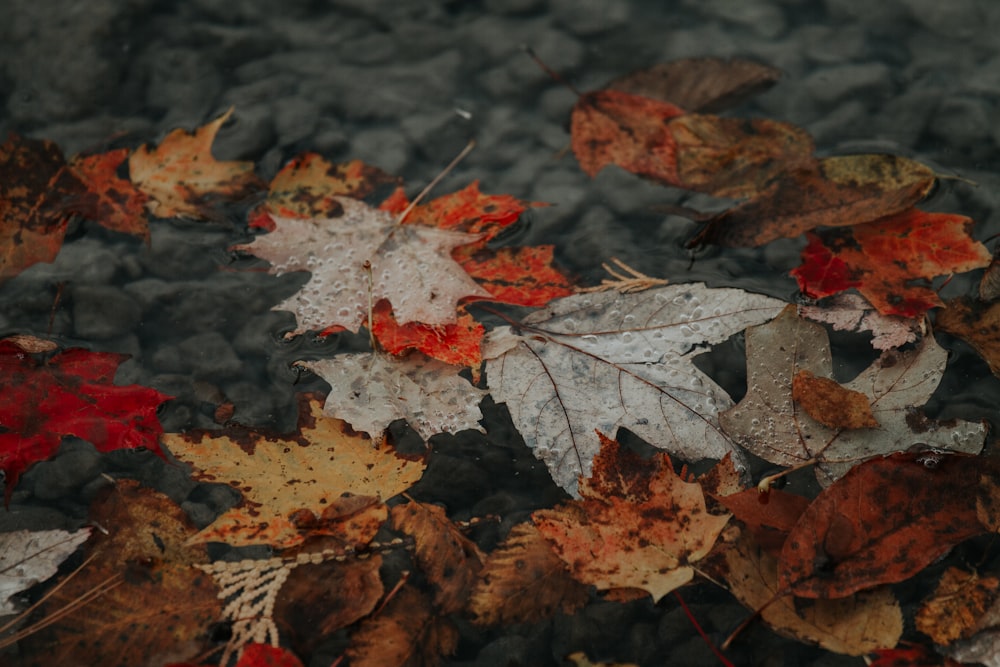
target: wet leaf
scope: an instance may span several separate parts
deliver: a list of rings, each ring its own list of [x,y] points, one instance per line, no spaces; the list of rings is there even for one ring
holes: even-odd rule
[[[592,476],[581,481],[579,492],[583,499],[562,504],[551,510],[538,510],[533,515],[534,523],[569,569],[574,578],[603,590],[615,588],[640,588],[650,593],[655,601],[693,578],[695,571],[693,565],[707,554],[730,516],[708,514],[703,492],[698,482],[685,482],[674,471],[668,454],[658,454],[646,460],[624,449],[615,441],[601,435],[601,449],[595,460]]]
[[[129,156],[131,150],[123,148],[99,154],[75,157],[69,166],[74,175],[86,186],[87,192],[73,208],[76,212],[108,229],[140,237],[148,242],[150,237],[146,212],[148,196],[136,188],[132,182],[117,175],[119,168]]]
[[[839,293],[831,298],[826,306],[799,306],[799,313],[802,317],[829,324],[836,330],[857,332],[870,331],[872,335],[872,347],[879,350],[886,350],[899,347],[907,343],[914,343],[926,332],[923,320],[881,314],[859,295],[850,293]]]
[[[158,436],[163,431],[156,414],[159,405],[171,398],[153,389],[136,385],[120,386],[113,383],[118,366],[129,356],[76,349],[66,350],[43,361],[32,356],[12,341],[3,339],[0,343],[0,426],[0,467],[6,475],[6,491],[8,500],[20,475],[35,462],[47,459],[56,452],[64,436],[75,436],[88,441],[100,452],[143,447],[159,454]]]
[[[987,304],[965,298],[959,298],[946,303],[944,308],[937,312],[934,326],[939,330],[953,335],[963,340],[973,347],[976,351],[988,364],[992,373],[1000,378],[1000,302]]]
[[[400,325],[393,315],[389,301],[381,300],[373,308],[372,330],[383,351],[397,356],[413,349],[448,365],[469,367],[477,370],[482,361],[481,345],[485,330],[461,305],[455,323],[436,327],[415,322]]]
[[[819,226],[850,226],[872,221],[909,209],[929,193],[935,183],[935,175],[928,167],[908,159],[891,155],[872,154],[822,158],[813,163],[802,162],[786,169],[757,196],[710,219],[689,245],[712,244],[730,247],[756,247],[777,239],[794,237]]]
[[[943,303],[926,281],[936,276],[965,272],[988,265],[991,256],[985,247],[970,237],[972,220],[964,216],[910,210],[850,229],[826,231],[808,235],[809,245],[802,251],[802,265],[791,271],[803,292],[815,299],[855,287],[883,314],[916,317]]]
[[[1000,580],[990,576],[983,576],[954,567],[949,567],[943,574],[933,595],[922,604],[915,617],[916,629],[927,635],[938,645],[947,645],[960,638],[968,637],[976,632],[978,622],[988,607],[997,599]]]
[[[246,646],[241,657],[235,667],[303,667],[303,663],[293,654],[286,650],[279,647],[275,647],[265,644],[253,643]]]
[[[165,434],[163,444],[178,458],[195,466],[195,479],[229,484],[243,492],[244,500],[191,538],[193,542],[222,541],[234,546],[265,544],[281,549],[301,544],[310,534],[338,534],[347,545],[368,543],[388,514],[381,502],[401,493],[421,477],[425,464],[399,457],[386,445],[375,445],[368,438],[351,431],[344,422],[323,415],[320,399],[304,395],[300,400],[299,430],[286,436],[233,425],[219,431],[194,430],[181,434]],[[343,506],[354,498],[364,499],[359,508]]]
[[[17,613],[19,609],[12,597],[17,594],[55,575],[60,563],[70,556],[90,535],[90,528],[85,528],[71,533],[64,530],[48,530],[36,531],[22,530],[0,533],[0,616]]]
[[[878,428],[880,423],[874,417],[867,396],[860,392],[848,389],[831,379],[817,376],[807,370],[800,370],[794,376],[792,382],[792,398],[815,420],[830,429],[845,429]]]
[[[344,420],[356,430],[370,434],[377,440],[393,420],[404,419],[425,439],[440,432],[454,433],[470,429],[482,431],[479,421],[482,417],[478,404],[487,393],[473,386],[457,374],[461,369],[415,353],[403,358],[393,358],[383,354],[359,353],[341,355],[328,359],[297,362],[299,366],[309,369],[330,383],[332,389],[325,400],[324,413]]]
[[[181,129],[176,129],[169,133],[155,149],[143,146],[133,152],[129,160],[130,179],[136,187],[151,198],[147,206],[152,214],[162,218],[185,216],[200,220],[214,220],[220,217],[219,205],[243,199],[264,187],[255,174],[253,162],[229,161],[217,161],[212,155],[211,146],[219,130],[232,114],[231,109],[214,120],[197,129],[193,134]]]
[[[924,646],[910,645],[904,648],[888,649],[881,649],[873,652],[875,658],[869,663],[869,667],[963,667],[960,663],[937,654],[932,650]],[[905,646],[909,642],[903,642]]]
[[[843,385],[844,389],[864,393],[879,427],[855,429],[830,428],[814,420],[792,397],[792,380],[801,371],[808,371],[818,377],[831,378],[833,365],[827,334],[821,326],[798,318],[791,306],[771,323],[748,329],[746,335],[748,392],[738,405],[720,414],[721,427],[739,444],[758,456],[782,466],[792,466],[816,460],[816,475],[824,486],[841,476],[852,466],[865,458],[907,449],[916,442],[945,450],[979,453],[986,434],[984,423],[929,420],[920,407],[928,401],[939,383],[947,361],[947,352],[928,335],[913,349],[905,351],[888,350],[851,381]]]
[[[568,614],[583,606],[588,598],[587,587],[571,577],[564,562],[554,554],[548,541],[531,522],[515,525],[508,536],[487,556],[479,581],[472,593],[468,607],[477,624],[490,625],[520,623],[536,623],[552,616],[558,611]]]
[[[733,514],[734,518],[744,524],[746,529],[753,537],[754,542],[776,558],[780,553],[788,533],[792,530],[811,501],[805,497],[774,489],[762,493],[756,486],[739,492],[723,496],[718,496],[714,498]]]
[[[617,78],[608,84],[605,88],[668,102],[693,112],[714,113],[733,107],[774,85],[781,76],[781,71],[767,65],[739,58],[728,59],[709,57],[681,59],[638,70]]]
[[[867,588],[908,579],[960,542],[987,530],[978,521],[976,505],[981,458],[961,454],[897,453],[860,463],[819,495],[802,515],[785,542],[779,564],[779,584],[796,596],[812,598],[839,598]]]

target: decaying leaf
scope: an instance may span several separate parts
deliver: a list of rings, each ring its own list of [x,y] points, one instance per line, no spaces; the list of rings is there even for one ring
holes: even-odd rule
[[[847,389],[830,378],[818,377],[804,368],[794,375],[792,381],[792,398],[799,405],[815,420],[828,428],[841,429],[877,428],[879,423],[874,416],[867,396],[860,392]]]
[[[788,534],[792,530],[811,501],[805,497],[785,492],[778,489],[771,489],[763,493],[756,487],[735,493],[714,498],[733,514],[734,518],[744,524],[746,530],[753,538],[754,542],[767,552],[775,556],[779,555]]]
[[[601,435],[602,446],[594,462],[593,475],[581,481],[579,492],[583,499],[566,503],[549,510],[538,510],[533,515],[534,523],[569,569],[574,578],[603,590],[615,588],[640,588],[650,593],[655,601],[693,578],[695,571],[692,565],[707,554],[729,519],[729,515],[709,515],[701,486],[696,482],[686,482],[675,473],[668,455],[658,454],[646,460],[624,449],[617,442]]]
[[[373,307],[371,329],[382,350],[393,355],[399,355],[411,350],[416,350],[432,358],[449,365],[478,369],[482,362],[481,343],[486,329],[478,322],[460,305],[455,323],[436,327],[414,322],[402,325],[397,322],[388,301],[382,299]]]
[[[55,575],[59,564],[75,551],[90,536],[90,528],[85,528],[71,533],[63,530],[51,530],[35,531],[23,530],[0,533],[0,616],[18,613],[19,609],[12,598],[18,593]]]
[[[720,414],[720,422],[725,432],[754,454],[779,465],[790,466],[816,461],[816,476],[824,485],[841,476],[853,465],[865,458],[907,449],[915,443],[951,451],[979,453],[986,434],[985,424],[955,420],[945,422],[927,419],[921,409],[937,387],[947,360],[947,353],[928,335],[913,349],[905,351],[889,350],[843,387],[866,395],[878,428],[843,429],[824,426],[808,415],[792,398],[792,380],[801,371],[808,371],[819,377],[831,378],[833,365],[826,331],[819,325],[800,319],[791,305],[774,321],[747,330],[748,389],[745,397],[738,405]]]
[[[822,306],[813,306],[803,305],[799,307],[799,314],[808,319],[829,324],[837,331],[870,331],[872,335],[872,347],[879,350],[887,350],[917,341],[925,332],[924,320],[881,314],[859,295],[850,293],[839,293],[830,298],[829,304]]]
[[[791,271],[803,292],[814,298],[828,296],[854,287],[883,314],[916,317],[943,303],[926,281],[936,276],[968,271],[988,265],[991,255],[984,246],[969,235],[973,221],[965,216],[909,210],[848,229],[828,230],[808,235],[809,244],[802,252],[802,265]]]
[[[332,390],[327,396],[323,412],[348,422],[355,430],[370,434],[377,440],[393,420],[404,419],[425,439],[440,432],[454,433],[468,429],[483,431],[478,421],[483,417],[478,406],[486,392],[475,387],[457,374],[461,369],[413,352],[405,358],[396,358],[378,353],[340,354],[330,359],[296,362],[312,371],[330,383]]]
[[[876,649],[897,644],[903,631],[902,611],[891,591],[886,588],[859,593],[838,599],[819,599],[803,605],[789,594],[781,594],[782,586],[779,582],[777,560],[747,537],[743,537],[725,553],[725,566],[722,574],[734,595],[749,609],[759,613],[764,622],[779,633],[790,635],[801,641],[816,644],[834,652],[850,655],[863,655]]]
[[[128,180],[118,177],[117,172],[122,163],[128,158],[130,150],[124,148],[99,154],[75,157],[69,166],[73,173],[87,187],[87,193],[74,208],[80,214],[108,229],[141,237],[148,242],[150,237],[145,208],[149,198]]]
[[[992,373],[1000,378],[1000,302],[984,303],[964,298],[960,298],[948,302],[937,314],[934,324],[938,330],[957,336],[971,345],[988,364]]]
[[[623,426],[652,444],[687,460],[722,457],[734,448],[718,427],[716,414],[731,404],[726,392],[691,363],[705,348],[701,346],[719,343],[748,326],[773,318],[785,304],[775,299],[728,288],[711,289],[700,283],[668,286],[627,295],[614,292],[583,294],[554,301],[549,307],[524,319],[518,336],[509,328],[494,329],[487,338],[487,383],[494,400],[506,403],[517,427],[528,446],[545,462],[557,484],[574,493],[579,475],[587,475],[600,443],[593,429],[612,434]]]
[[[156,414],[159,405],[171,398],[153,389],[136,385],[120,386],[113,382],[118,367],[129,355],[68,349],[41,362],[9,339],[0,341],[0,467],[6,474],[6,491],[8,500],[19,477],[31,464],[48,458],[57,451],[63,436],[72,435],[88,441],[100,452],[143,447],[160,454],[158,435],[163,431]]]
[[[669,102],[692,112],[714,113],[736,106],[745,100],[773,86],[781,76],[781,71],[767,65],[739,58],[728,59],[709,57],[681,59],[644,68],[614,79],[605,88]]]
[[[571,577],[564,562],[553,553],[549,543],[532,522],[516,524],[508,536],[487,557],[477,585],[471,595],[468,606],[477,624],[490,625],[520,623],[534,623],[550,617],[558,611],[568,614],[583,606],[588,597],[587,587]]]
[[[222,202],[239,200],[262,188],[262,184],[254,173],[253,162],[217,161],[212,155],[211,146],[219,130],[232,114],[231,108],[215,120],[199,128],[192,134],[182,129],[177,129],[168,134],[154,150],[142,145],[129,158],[130,178],[133,184],[151,198],[147,205],[151,213],[159,217],[186,216],[201,220],[211,220],[219,216],[216,206]]]
[[[982,462],[979,457],[929,452],[912,453],[904,452],[866,461],[856,466],[820,494],[805,511],[785,541],[779,564],[779,583],[797,596],[812,598],[839,598],[877,585],[902,581],[914,575],[961,541],[987,531],[977,518],[977,489]]]
[[[972,636],[977,629],[977,625],[986,610],[998,596],[999,579],[991,576],[984,576],[955,567],[949,567],[943,574],[933,595],[922,604],[915,617],[916,629],[930,637],[937,645],[947,645],[960,638]]]
[[[286,435],[268,433],[233,425],[219,431],[194,430],[183,434],[165,434],[162,442],[176,457],[195,466],[195,478],[229,484],[241,490],[245,499],[192,538],[193,542],[221,541],[236,546],[268,544],[280,549],[300,544],[309,534],[324,533],[324,522],[333,522],[345,544],[367,543],[387,516],[387,509],[375,499],[387,500],[405,490],[421,477],[424,463],[399,457],[386,445],[375,445],[365,436],[352,432],[344,422],[323,415],[320,398],[303,395],[300,401],[299,432]],[[370,499],[345,511],[344,503],[352,498]]]

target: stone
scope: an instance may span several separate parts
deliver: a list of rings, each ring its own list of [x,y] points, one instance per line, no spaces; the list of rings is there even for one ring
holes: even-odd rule
[[[30,484],[36,497],[43,500],[53,500],[71,494],[100,473],[102,469],[101,456],[92,444],[77,438],[65,438],[56,456],[49,460],[40,462],[32,467]]]
[[[893,93],[893,89],[889,68],[884,64],[876,62],[862,64],[850,64],[819,68],[807,76],[801,85],[804,89],[820,107],[828,110],[832,106],[851,99],[863,99],[869,108],[876,108]]]
[[[194,335],[177,344],[164,347],[153,353],[152,362],[157,370],[170,373],[191,373],[197,378],[216,380],[234,376],[240,372],[242,363],[233,351],[227,340],[215,330]]]
[[[786,21],[781,8],[770,2],[746,0],[734,3],[727,0],[706,0],[698,3],[700,11],[751,31],[758,36],[774,39],[786,31]]]
[[[623,2],[608,3],[602,0],[551,0],[550,9],[554,22],[580,37],[593,37],[602,33],[627,26],[631,16],[631,4]]]
[[[115,287],[103,286],[78,285],[72,288],[71,295],[73,306],[73,324],[76,337],[92,340],[106,340],[122,336],[133,330],[141,320],[142,310],[141,305],[125,292]]]

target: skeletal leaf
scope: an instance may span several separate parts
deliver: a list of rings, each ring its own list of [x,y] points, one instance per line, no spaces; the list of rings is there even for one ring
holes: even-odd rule
[[[721,458],[734,447],[718,427],[717,412],[732,404],[726,392],[691,363],[706,345],[719,343],[748,326],[772,319],[785,304],[775,299],[730,288],[711,289],[700,283],[668,286],[630,294],[611,292],[577,295],[552,302],[549,307],[524,319],[518,335],[508,328],[493,329],[484,345],[488,386],[495,400],[506,403],[524,440],[546,464],[557,484],[574,493],[579,475],[587,475],[600,445],[594,429],[613,434],[623,426],[652,444],[685,459]]]

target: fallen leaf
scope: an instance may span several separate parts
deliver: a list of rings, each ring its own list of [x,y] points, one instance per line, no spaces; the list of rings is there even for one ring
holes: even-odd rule
[[[96,530],[84,548],[88,564],[47,599],[40,610],[40,618],[56,620],[22,641],[20,657],[7,656],[7,664],[20,666],[95,665],[114,667],[151,666],[192,659],[210,647],[205,632],[221,613],[221,604],[211,577],[192,566],[208,562],[204,546],[189,546],[185,541],[197,531],[181,509],[167,497],[132,480],[120,480],[97,498],[90,509],[90,520],[109,531],[107,535]],[[92,602],[71,608],[77,601],[89,598]]]
[[[24,138],[12,133],[0,148],[0,282],[16,275],[35,263],[53,261],[62,246],[70,211],[85,193],[85,187],[67,167],[63,154],[54,142]]]
[[[961,541],[986,531],[977,518],[977,486],[982,465],[980,457],[957,454],[903,452],[866,461],[854,467],[820,494],[806,510],[786,539],[779,563],[779,586],[797,596],[811,598],[838,598],[882,584],[900,582],[913,576]]]
[[[591,460],[601,446],[593,429],[611,433],[625,427],[648,442],[687,460],[722,457],[734,447],[718,427],[716,414],[731,404],[726,392],[691,362],[710,345],[720,343],[749,325],[764,322],[776,315],[784,304],[778,300],[733,289],[711,289],[698,283],[663,287],[630,294],[611,292],[578,295],[554,301],[545,309],[527,316],[519,327],[520,335],[505,326],[489,332],[484,347],[488,388],[495,401],[506,403],[514,422],[528,446],[545,462],[557,484],[573,493],[580,475],[589,475]]]
[[[811,501],[805,497],[785,492],[779,489],[771,489],[762,493],[756,486],[736,493],[714,498],[733,514],[734,518],[744,524],[746,529],[753,537],[755,544],[777,558],[780,553],[787,535],[792,530]]]
[[[813,163],[801,162],[786,169],[755,197],[708,220],[706,225],[688,245],[712,244],[730,247],[756,247],[780,238],[792,238],[819,226],[857,225],[905,211],[925,197],[934,185],[935,175],[928,167],[906,158],[890,155],[873,154],[827,157]]]
[[[341,354],[329,359],[296,362],[299,366],[309,369],[332,385],[324,407],[324,413],[344,420],[355,429],[379,439],[390,423],[398,419],[405,419],[425,440],[440,432],[454,433],[470,429],[482,431],[479,420],[483,417],[478,405],[486,393],[458,375],[460,368],[414,353],[404,358],[395,358],[379,353]]]
[[[36,531],[22,530],[0,533],[0,616],[18,613],[20,610],[13,599],[15,595],[55,575],[60,563],[70,556],[90,536],[90,528],[84,528],[73,533],[63,530],[46,530]]]
[[[953,660],[939,655],[929,648],[923,646],[909,645],[904,648],[882,649],[871,652],[876,657],[870,662],[868,667],[963,667],[960,663]],[[904,645],[909,643],[903,641]]]
[[[855,287],[883,314],[917,318],[929,309],[944,304],[925,281],[939,275],[964,272],[985,266],[990,262],[990,253],[983,245],[969,236],[972,220],[964,216],[910,210],[849,229],[825,231],[808,235],[809,244],[802,252],[802,264],[791,272],[803,292],[815,299]]]
[[[604,590],[616,588],[639,588],[650,593],[655,603],[671,591],[692,580],[695,572],[693,565],[707,554],[730,516],[708,514],[703,492],[698,482],[684,482],[674,471],[668,454],[657,454],[646,460],[624,449],[615,441],[601,435],[601,449],[594,461],[592,476],[581,481],[579,489],[581,500],[567,502],[550,510],[536,510],[532,520],[577,580]]]
[[[681,59],[644,68],[614,79],[606,88],[671,103],[693,112],[714,113],[733,107],[774,85],[781,76],[781,71],[767,65],[739,58],[728,59],[709,57]]]
[[[300,218],[273,216],[276,231],[259,236],[251,243],[238,247],[272,263],[270,272],[279,275],[291,271],[311,271],[310,280],[302,289],[273,308],[295,312],[298,326],[289,336],[338,326],[356,333],[367,318],[369,301],[389,300],[397,321],[403,324],[415,321],[430,325],[446,325],[455,322],[457,302],[468,297],[489,298],[489,293],[477,285],[451,256],[453,248],[479,240],[480,236],[410,224],[397,224],[393,215],[347,197],[333,197],[329,200],[340,205],[339,214],[326,218]]]
[[[792,398],[815,420],[830,429],[845,429],[878,428],[879,424],[872,413],[868,398],[865,394],[844,387],[830,378],[818,377],[809,371],[802,369],[792,377]]]
[[[411,586],[403,586],[380,612],[362,622],[359,628],[351,635],[351,643],[346,652],[351,667],[393,667],[435,665],[439,663],[441,656],[451,655],[458,646],[458,631],[448,619],[435,613],[432,605],[425,595]]]
[[[456,525],[449,520],[441,507],[412,501],[408,503],[394,506],[390,513],[394,529],[414,537],[416,561],[434,589],[434,605],[440,614],[454,613],[464,608],[483,563],[485,556],[474,543],[462,534]]]
[[[972,636],[977,629],[977,624],[988,607],[997,599],[1000,580],[990,576],[984,576],[955,567],[950,567],[943,573],[934,594],[922,604],[915,617],[916,630],[928,635],[937,645],[947,645],[960,638]]]
[[[624,663],[592,662],[583,651],[577,651],[566,656],[565,660],[571,661],[576,667],[639,667],[634,663]]]
[[[569,614],[583,606],[588,598],[587,587],[570,576],[565,563],[553,553],[549,543],[532,522],[515,524],[505,539],[487,556],[478,582],[469,599],[468,609],[479,625],[508,625],[514,623],[536,623],[552,616],[558,611]]]
[[[413,349],[446,364],[478,369],[482,361],[481,345],[485,330],[461,305],[455,323],[436,327],[414,322],[402,325],[397,322],[388,301],[382,299],[373,308],[371,329],[383,351],[397,356]]]
[[[132,183],[150,198],[147,207],[152,214],[162,218],[185,216],[200,220],[213,220],[220,217],[219,205],[245,198],[264,187],[254,173],[254,163],[239,161],[217,161],[212,155],[211,146],[219,130],[232,114],[234,109],[230,109],[215,120],[199,128],[192,134],[182,129],[176,129],[169,133],[154,150],[145,145],[133,152],[129,159],[130,178]]]
[[[744,536],[725,553],[725,566],[722,575],[734,596],[749,609],[760,614],[761,619],[777,632],[790,635],[803,642],[815,644],[835,653],[859,656],[883,647],[897,645],[903,630],[903,619],[899,603],[887,588],[863,592],[837,599],[818,599],[806,605],[783,592],[783,584],[779,583],[777,559]]]
[[[121,178],[116,173],[129,156],[130,150],[124,148],[93,155],[75,157],[68,166],[78,180],[85,185],[87,192],[73,208],[76,212],[110,230],[142,237],[148,244],[150,236],[146,215],[147,195],[136,188],[131,181]]]
[[[798,318],[792,305],[773,322],[746,331],[747,374],[747,394],[738,405],[720,414],[721,426],[738,444],[756,455],[781,466],[795,466],[815,461],[817,477],[824,486],[841,476],[856,463],[867,458],[905,449],[918,442],[944,450],[977,453],[981,450],[986,432],[984,422],[932,421],[922,413],[921,406],[928,401],[939,383],[947,361],[947,352],[929,335],[914,348],[906,351],[888,350],[843,388],[865,394],[879,427],[858,429],[829,428],[814,420],[792,398],[792,380],[802,370],[808,371],[819,377],[831,378],[833,366],[828,337],[822,326]]]
[[[235,546],[267,544],[279,549],[288,548],[302,543],[310,534],[323,533],[323,519],[334,522],[339,518],[338,500],[350,496],[371,497],[386,500],[404,491],[421,477],[425,464],[397,456],[388,445],[374,445],[368,438],[352,432],[344,422],[323,415],[319,397],[303,395],[300,401],[299,431],[282,435],[231,425],[219,431],[194,430],[181,434],[164,434],[162,442],[177,458],[194,465],[196,479],[229,484],[241,490],[245,499],[191,538],[192,542],[220,541]],[[335,524],[345,544],[368,543],[388,514],[382,503],[369,504],[349,521]]]
[[[872,335],[872,347],[879,350],[887,350],[917,341],[925,332],[924,320],[881,314],[859,295],[850,293],[840,293],[831,297],[829,304],[822,306],[801,305],[798,313],[803,317],[819,322],[830,324],[835,330],[856,332],[870,331]]]
[[[346,197],[361,199],[374,192],[378,186],[398,181],[398,179],[377,168],[356,160],[341,164],[333,164],[318,154],[306,152],[297,156],[284,165],[271,181],[265,206],[268,213],[281,217],[324,218],[339,216],[340,205],[337,198]]]
[[[235,667],[304,667],[298,657],[286,650],[279,647],[275,647],[265,644],[253,643],[246,646]]]
[[[43,361],[37,359],[9,339],[0,341],[0,465],[6,476],[6,493],[9,498],[21,474],[35,462],[47,459],[57,451],[63,437],[71,435],[87,440],[100,452],[143,447],[161,455],[157,439],[162,430],[157,415],[158,406],[171,397],[149,388],[136,385],[118,386],[113,381],[118,367],[129,355],[73,349],[63,351]]]
[[[1000,302],[988,304],[964,298],[958,298],[945,303],[945,307],[936,313],[935,329],[956,336],[972,346],[976,351],[988,364],[992,373],[1000,378]]]

